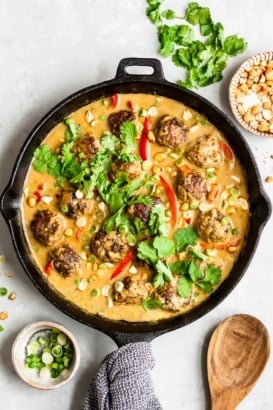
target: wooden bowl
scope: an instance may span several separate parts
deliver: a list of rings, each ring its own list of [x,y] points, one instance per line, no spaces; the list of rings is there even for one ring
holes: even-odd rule
[[[241,65],[232,78],[229,88],[229,99],[232,111],[239,123],[248,131],[259,136],[268,137],[273,137],[273,52],[265,52],[256,55],[248,59]]]

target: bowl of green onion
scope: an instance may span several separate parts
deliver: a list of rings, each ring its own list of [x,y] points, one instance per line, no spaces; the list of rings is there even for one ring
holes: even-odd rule
[[[74,375],[79,365],[80,357],[80,352],[78,343],[72,333],[65,327],[57,323],[46,321],[42,321],[29,324],[20,331],[15,340],[12,347],[12,361],[16,372],[24,382],[33,387],[46,390],[60,387],[69,381]]]

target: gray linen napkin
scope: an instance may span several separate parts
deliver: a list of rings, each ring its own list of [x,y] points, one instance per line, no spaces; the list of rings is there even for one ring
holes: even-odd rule
[[[84,410],[161,410],[162,408],[154,392],[150,371],[154,366],[154,359],[152,355],[151,347],[150,343],[143,342],[137,343],[130,343],[109,354],[102,363],[96,375],[92,380],[88,388],[84,401]]]

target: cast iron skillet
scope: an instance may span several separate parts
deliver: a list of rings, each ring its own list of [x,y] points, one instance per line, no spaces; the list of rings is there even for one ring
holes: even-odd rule
[[[191,323],[207,313],[224,299],[232,290],[242,277],[250,262],[257,246],[262,229],[270,215],[271,209],[269,201],[262,188],[261,182],[256,164],[252,154],[239,131],[226,115],[205,99],[190,91],[177,86],[165,80],[161,64],[157,59],[126,58],[120,61],[115,78],[109,81],[87,87],[68,97],[53,108],[35,127],[27,138],[16,161],[11,178],[1,197],[0,206],[10,230],[14,246],[20,261],[25,271],[36,287],[50,302],[67,315],[84,324],[100,330],[112,337],[119,346],[129,342],[148,341],[159,335]],[[221,285],[204,303],[187,313],[155,323],[129,323],[122,321],[113,321],[97,316],[88,314],[63,298],[50,287],[39,270],[32,256],[24,233],[22,220],[21,203],[22,191],[25,178],[32,159],[35,148],[39,146],[50,130],[72,112],[97,99],[110,96],[115,93],[145,93],[161,95],[182,102],[203,114],[219,129],[223,132],[232,148],[247,171],[251,216],[250,227],[245,247],[227,279]],[[153,70],[152,74],[130,74],[127,69],[132,66],[147,67]]]

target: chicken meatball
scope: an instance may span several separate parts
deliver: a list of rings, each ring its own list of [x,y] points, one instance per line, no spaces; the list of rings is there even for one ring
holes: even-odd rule
[[[186,133],[186,129],[183,123],[174,117],[169,116],[165,116],[161,118],[155,130],[155,138],[158,144],[168,147],[172,148],[173,147],[177,147],[186,142],[187,138]]]
[[[113,286],[113,297],[114,301],[120,304],[139,304],[148,296],[148,292],[143,281],[139,278],[132,277],[127,275],[122,282],[120,281],[115,282]]]
[[[110,173],[110,176],[114,181],[118,173],[123,173],[127,174],[129,180],[141,177],[143,173],[140,162],[124,162],[117,159],[112,162]]]
[[[224,158],[223,153],[220,146],[220,141],[217,133],[215,132],[211,134],[200,138],[190,147],[186,154],[187,159],[202,168],[217,167],[222,164]]]
[[[113,231],[108,234],[100,230],[91,241],[90,246],[90,250],[94,253],[96,257],[102,261],[116,263],[122,260],[129,251],[129,246],[126,240],[126,236],[117,232],[118,231]]]
[[[66,221],[64,217],[59,213],[50,211],[51,210],[43,209],[45,210],[40,210],[36,212],[34,218],[31,222],[31,229],[33,234],[36,239],[44,245],[50,246],[59,241],[63,236],[64,231],[66,227]]]
[[[100,145],[99,141],[94,138],[91,134],[87,134],[77,139],[74,144],[72,150],[77,156],[80,160],[80,161],[87,160],[85,159],[91,160],[96,154],[99,150],[100,149]]]
[[[132,121],[136,118],[133,112],[128,110],[120,110],[122,111],[115,112],[109,115],[108,122],[110,129],[111,132],[118,137],[120,136],[120,129],[122,125],[125,121]]]
[[[48,257],[49,261],[52,261],[55,269],[58,273],[65,277],[71,276],[72,274],[77,272],[77,271],[81,266],[81,258],[73,249],[70,245],[64,244],[63,246],[56,248],[52,249]]]
[[[84,215],[88,214],[92,211],[93,205],[93,199],[86,199],[82,197],[82,192],[78,191],[63,190],[58,198],[59,202],[59,207],[61,211],[71,218],[77,218]]]
[[[133,218],[138,217],[142,222],[147,223],[149,219],[152,207],[157,204],[161,204],[163,203],[160,197],[154,197],[150,199],[152,200],[150,205],[146,205],[142,203],[136,203],[129,206],[128,210],[128,214]]]
[[[171,282],[165,282],[164,286],[157,288],[155,295],[155,298],[160,300],[162,303],[162,309],[175,312],[179,311],[182,307],[190,302],[191,295],[187,298],[183,298],[178,294],[177,289],[177,284],[178,278],[176,275]]]
[[[214,243],[219,242],[224,242],[230,238],[232,228],[231,224],[228,219],[222,212],[215,208],[214,208],[206,212],[200,214],[197,220],[197,229],[198,233],[205,241]]]
[[[177,196],[183,201],[190,201],[194,199],[200,200],[206,196],[208,192],[208,186],[206,180],[200,173],[196,172],[190,172],[185,174],[179,170],[176,181],[176,188]]]

